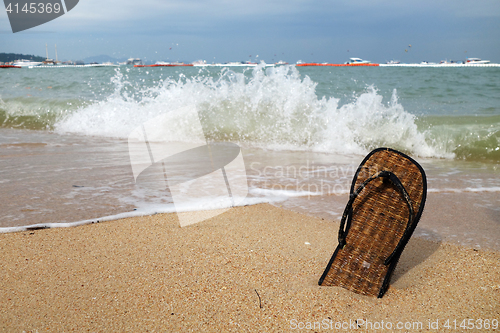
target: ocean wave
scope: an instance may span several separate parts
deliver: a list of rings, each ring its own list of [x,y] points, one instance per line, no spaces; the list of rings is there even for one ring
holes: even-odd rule
[[[82,108],[55,124],[56,131],[63,133],[76,133],[88,135],[126,138],[137,125],[162,114],[176,112],[183,107],[193,104],[197,107],[202,125],[207,139],[229,141],[272,149],[307,150],[327,152],[363,154],[375,147],[383,145],[395,147],[424,157],[451,157],[448,153],[439,151],[427,144],[424,133],[418,131],[414,115],[409,113],[398,103],[396,90],[388,106],[384,104],[375,87],[370,87],[353,102],[340,107],[336,98],[318,98],[316,91],[317,84],[306,76],[302,78],[294,67],[286,66],[266,69],[258,66],[249,76],[224,69],[218,77],[200,75],[189,78],[183,76],[176,80],[169,78],[152,87],[144,88],[140,97],[127,95],[125,88],[129,83],[122,73],[118,71],[114,78],[115,92],[107,99]]]
[[[435,149],[452,153],[455,159],[481,161],[500,162],[500,115],[494,115],[492,116],[429,116],[419,119],[418,123],[418,127],[422,129],[426,135],[426,139]]]
[[[85,105],[84,102],[75,98],[63,99],[53,99],[34,96],[19,96],[15,97],[0,99],[0,127],[7,128],[17,128],[35,130],[53,130],[56,123],[64,118],[66,114],[78,111],[79,106]]]
[[[15,99],[0,102],[0,122],[3,127],[19,127],[54,130],[59,133],[121,138],[127,138],[137,125],[164,114],[174,114],[186,106],[196,106],[206,138],[211,141],[231,141],[239,144],[279,150],[307,150],[319,152],[363,155],[375,147],[389,146],[419,157],[449,158],[500,161],[500,116],[491,116],[462,118],[450,116],[434,117],[428,116],[418,117],[407,111],[398,100],[398,94],[395,88],[389,101],[385,102],[375,86],[368,86],[350,102],[340,105],[338,97],[318,97],[317,83],[307,76],[302,76],[294,66],[266,68],[260,66],[250,71],[239,73],[224,69],[216,74],[202,71],[192,76],[181,74],[176,78],[172,75],[162,79],[149,80],[155,84],[145,84],[118,68],[107,89],[109,96],[85,102],[72,100],[59,101]],[[190,127],[179,128],[176,137],[182,139],[191,136]],[[142,76],[150,74],[145,71]]]

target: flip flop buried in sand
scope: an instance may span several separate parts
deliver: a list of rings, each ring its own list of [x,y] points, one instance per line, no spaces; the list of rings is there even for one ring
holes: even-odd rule
[[[339,243],[318,284],[322,286],[339,286],[360,294],[382,297],[388,288],[391,276],[402,252],[413,232],[421,216],[426,198],[427,186],[425,173],[421,166],[409,156],[389,148],[378,148],[368,154],[358,168],[352,183],[349,201],[342,216],[338,238]]]

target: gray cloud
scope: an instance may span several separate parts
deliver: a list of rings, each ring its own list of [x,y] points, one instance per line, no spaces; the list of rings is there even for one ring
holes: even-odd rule
[[[312,1],[298,0],[280,1],[258,0],[254,1],[200,0],[169,1],[145,0],[139,2],[127,0],[82,0],[74,10],[54,21],[15,36],[3,34],[0,52],[14,52],[39,53],[38,49],[44,49],[45,42],[57,43],[61,50],[68,44],[68,58],[107,53],[116,53],[159,60],[194,60],[202,58],[219,61],[242,60],[260,53],[262,59],[270,61],[274,57],[292,62],[299,60],[329,62],[344,61],[350,56],[356,56],[376,61],[383,61],[395,58],[406,62],[428,60],[438,61],[445,58],[462,59],[466,53],[494,61],[500,61],[499,28],[500,0],[479,0],[473,3],[463,0],[424,0],[411,2],[398,0],[366,0]],[[38,31],[56,31],[55,36],[31,38],[31,34]],[[9,26],[5,12],[0,15],[0,30],[8,30]],[[411,52],[404,52],[409,43],[413,45]]]

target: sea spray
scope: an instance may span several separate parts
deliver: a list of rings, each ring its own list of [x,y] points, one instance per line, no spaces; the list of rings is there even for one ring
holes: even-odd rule
[[[22,76],[7,75],[0,83],[0,126],[4,128],[46,130],[68,135],[77,134],[115,138],[127,138],[132,128],[161,114],[172,113],[188,105],[196,105],[207,139],[214,141],[231,141],[241,145],[280,150],[311,151],[362,155],[377,146],[390,146],[415,156],[462,159],[498,163],[500,159],[500,119],[495,108],[495,96],[463,95],[469,91],[456,87],[426,87],[421,78],[436,74],[422,70],[405,71],[372,69],[364,72],[360,69],[347,69],[327,71],[323,69],[298,69],[293,66],[266,68],[261,66],[253,69],[201,68],[144,68],[122,67],[114,69],[62,69],[50,72],[27,69]],[[187,127],[170,134],[177,139],[189,140],[191,130]],[[443,102],[443,97],[437,98],[436,94],[444,96],[449,89],[461,91],[460,99],[454,94]],[[499,84],[484,80],[484,94]],[[391,82],[382,81],[386,74]]]
[[[177,79],[172,76],[157,81],[155,86],[139,89],[131,84],[119,69],[111,81],[116,90],[106,99],[81,108],[54,125],[57,132],[121,138],[126,138],[135,126],[161,114],[178,112],[182,107],[194,104],[197,108],[207,140],[225,141],[271,149],[304,150],[327,152],[363,154],[377,146],[391,146],[421,156],[446,156],[446,152],[437,151],[427,144],[424,133],[418,131],[414,116],[407,112],[398,101],[395,89],[389,105],[384,104],[381,96],[373,86],[369,87],[352,102],[339,107],[337,97],[318,98],[316,91],[317,84],[307,76],[302,77],[295,67],[287,66],[266,69],[260,66],[249,73],[238,73],[224,69],[216,76],[201,72],[191,78],[181,74]],[[180,128],[174,137],[179,140],[189,140],[190,128]]]

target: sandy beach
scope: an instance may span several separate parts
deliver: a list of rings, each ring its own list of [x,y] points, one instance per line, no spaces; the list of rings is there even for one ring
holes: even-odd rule
[[[156,48],[158,33],[146,34],[147,48],[139,48],[129,40],[152,24],[127,34],[127,49],[120,50],[118,43],[94,36],[95,24],[90,28],[92,39],[71,38],[85,48],[82,57],[98,44],[117,56],[148,62],[205,60],[216,63],[239,59],[225,50],[249,47],[240,55],[258,63],[280,53],[288,66],[234,66],[85,67],[50,66],[0,70],[0,332],[266,332],[323,331],[452,332],[500,330],[500,68],[345,66],[295,66],[297,62],[343,63],[353,56],[379,63],[386,56],[402,63],[421,62],[425,53],[419,40],[371,45],[352,38],[342,47],[337,37],[325,44],[322,30],[305,39],[308,24],[317,29],[322,21],[332,25],[331,15],[314,17],[302,5],[276,6],[273,1],[271,11],[245,10],[245,14],[260,13],[258,22],[242,34],[234,24],[246,24],[241,14],[230,15],[231,47],[218,48],[222,55],[201,54],[211,47],[202,47],[213,25],[189,24],[188,34],[171,34],[190,39],[200,26],[205,37],[196,42],[196,54],[188,52],[188,39]],[[382,300],[359,295],[337,287],[319,287],[318,282],[337,245],[338,228],[359,165],[371,150],[382,147],[395,149],[415,159],[426,172],[427,198],[423,215],[396,268],[389,288]],[[253,35],[266,24],[286,22],[271,14],[273,10],[305,19],[300,26],[300,42],[291,44],[294,55],[281,49],[291,32],[279,27],[252,44],[240,39],[250,30]],[[456,16],[468,19],[465,30],[447,29],[464,37],[472,26],[488,27],[487,31],[498,31],[498,22],[485,10],[482,14]],[[44,48],[39,36],[18,34],[27,48],[26,58]],[[466,55],[498,62],[488,51],[470,47]],[[198,7],[203,19],[228,12]],[[412,26],[414,10],[396,17]],[[460,54],[442,53],[442,59],[464,60],[463,49]],[[446,50],[456,49],[458,35],[445,41]],[[348,5],[340,7],[341,23],[349,18]],[[393,12],[365,7],[370,9],[370,17]],[[328,52],[320,62],[322,49],[334,46],[336,52]],[[208,219],[182,228],[195,220],[193,214]],[[366,55],[359,54],[358,44],[369,49]],[[455,13],[449,7],[431,13]],[[65,58],[70,50],[58,41]],[[264,41],[271,35],[278,38],[272,44]],[[141,16],[135,6],[130,13]]]
[[[500,253],[430,241],[413,237],[404,251],[386,294],[382,299],[361,296],[336,287],[320,287],[316,284],[337,243],[338,222],[312,217],[265,204],[234,208],[223,214],[189,227],[179,228],[176,213],[126,219],[71,228],[36,230],[0,235],[0,329],[5,332],[59,332],[63,331],[120,332],[174,331],[215,332],[235,331],[250,332],[383,330],[392,331],[462,331],[461,323],[477,330],[492,329],[500,318]]]

